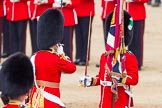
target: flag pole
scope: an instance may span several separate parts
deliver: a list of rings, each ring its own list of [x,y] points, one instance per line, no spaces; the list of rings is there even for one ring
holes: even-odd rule
[[[123,47],[124,37],[124,18],[123,20],[124,16],[124,9],[123,11],[124,0],[120,1],[122,0],[117,0],[116,8],[115,17],[115,23],[116,21],[115,25],[116,25],[115,31],[115,35],[117,38],[115,41],[115,47],[116,51],[115,52],[115,56],[114,56],[115,58],[113,62],[114,62],[114,65],[118,57],[119,52],[120,53],[119,49],[120,49],[119,47],[122,43],[122,49]],[[117,100],[118,96],[118,90],[117,85],[118,87],[117,80],[112,78],[113,84],[112,86],[114,86],[114,89],[116,93],[113,92],[112,95],[112,103],[111,108],[114,108],[115,102]],[[124,54],[124,49],[123,49],[122,50],[122,54]]]

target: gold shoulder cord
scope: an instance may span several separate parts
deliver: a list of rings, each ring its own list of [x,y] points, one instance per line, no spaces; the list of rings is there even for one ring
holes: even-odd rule
[[[51,49],[37,51],[36,53],[38,52],[45,51],[43,52],[48,52],[53,54],[57,54],[58,56],[58,54],[53,48],[49,48]]]
[[[29,102],[28,108],[44,108],[44,98],[42,94],[38,91],[38,88],[35,93],[34,93],[30,103]],[[44,90],[45,87],[43,86],[39,87]]]
[[[95,86],[97,82],[97,79],[94,77],[91,79],[93,79],[92,82],[92,84],[90,85]]]
[[[51,50],[47,52],[49,52],[55,54],[57,54],[57,52],[52,48],[49,49]]]
[[[9,100],[9,104],[16,105],[20,105],[22,103],[20,101],[16,100]]]
[[[62,59],[69,61],[68,58],[70,57],[63,55],[65,54],[60,54],[52,48],[49,48],[51,49],[47,51],[53,54],[56,54],[57,55]]]
[[[50,53],[58,55],[58,53],[52,48],[51,48],[47,50],[40,50],[42,51],[46,51]],[[39,52],[39,51],[38,50],[38,52]]]

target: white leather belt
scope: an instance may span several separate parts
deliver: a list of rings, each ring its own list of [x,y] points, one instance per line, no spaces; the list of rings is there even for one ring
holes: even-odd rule
[[[124,84],[120,83],[118,83],[118,86],[123,86],[124,88],[126,93],[131,97],[133,97],[133,95],[130,90],[127,90],[127,87],[124,86]],[[112,86],[112,82],[110,81],[104,81],[100,80],[100,85],[105,86]]]
[[[100,80],[100,85],[105,86],[112,86],[112,82],[110,81],[104,81]],[[118,83],[118,86],[123,86],[123,84],[122,83]]]
[[[100,80],[100,85],[105,86],[111,86],[112,84],[112,82],[108,81],[104,81]]]

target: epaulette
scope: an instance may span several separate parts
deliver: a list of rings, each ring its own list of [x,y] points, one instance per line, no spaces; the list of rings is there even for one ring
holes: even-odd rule
[[[47,51],[53,54],[57,54],[58,56],[58,53],[52,48],[51,48]]]
[[[14,105],[18,106],[20,108],[26,108],[28,107],[20,102],[21,101],[15,100],[9,100],[9,103],[7,104]]]
[[[63,59],[67,61],[71,62],[69,59],[69,57],[64,55],[65,54],[59,54],[60,59]]]

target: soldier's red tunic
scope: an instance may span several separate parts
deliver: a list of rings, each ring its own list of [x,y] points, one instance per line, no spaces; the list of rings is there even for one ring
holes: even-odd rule
[[[35,54],[35,58],[34,62],[35,66],[35,70],[36,80],[46,81],[57,84],[57,83],[59,84],[60,83],[61,75],[62,72],[69,74],[70,74],[76,71],[76,65],[69,59],[67,60],[63,58],[65,57],[60,56],[55,53],[51,53],[51,52],[47,50],[44,50],[40,51]],[[60,98],[60,91],[59,86],[57,87],[52,87],[54,88],[49,87],[45,87],[44,90],[45,91],[56,96]],[[59,108],[61,107],[57,104],[47,100],[44,98],[41,107],[43,104],[43,108]],[[34,92],[36,88],[34,86]],[[34,104],[33,102],[32,104]],[[38,85],[39,87],[39,84]]]
[[[7,104],[5,107],[2,108],[21,108],[20,105]]]
[[[77,17],[76,12],[74,8],[77,7],[78,1],[79,0],[71,0],[72,3],[71,4],[67,4],[64,8],[63,6],[62,10],[64,18],[64,26],[74,26],[77,22]]]
[[[39,16],[46,10],[49,8],[52,8],[52,3],[53,5],[54,0],[48,0],[48,3],[43,4],[39,5],[34,4],[34,0],[30,0],[30,6],[31,18],[34,19],[35,19]]]
[[[95,11],[94,8],[95,10],[94,4],[94,0],[79,0],[79,5],[78,3],[77,7],[75,7],[77,14],[78,17],[93,16],[95,15]]]
[[[105,65],[107,60],[107,56],[106,58],[105,54],[103,54],[101,55],[100,64],[100,69],[98,75],[96,76],[97,80],[96,86],[97,85],[101,85],[101,94],[99,108],[111,108],[112,102],[112,98],[111,85],[109,86],[103,86],[101,82],[105,81],[109,81],[111,82],[110,76],[108,76],[107,72],[105,70]],[[125,66],[126,64],[126,69],[127,75],[130,77],[127,77],[125,84],[128,85],[136,85],[138,82],[138,67],[136,57],[134,55],[127,52],[128,53],[125,53],[126,59]],[[119,97],[115,103],[114,108],[126,108],[124,107],[128,105],[128,99],[129,97],[127,93],[126,93],[124,88],[122,87],[124,86],[118,86],[118,97]]]
[[[23,103],[17,100],[10,100],[8,104],[7,104],[2,108],[23,108],[26,107],[22,104]]]
[[[102,8],[101,18],[104,19],[108,16],[111,11],[113,11],[114,8],[116,3],[116,0],[112,0],[106,1],[107,0],[102,0],[101,6]]]
[[[4,10],[3,1],[4,0],[0,1],[0,17],[4,17]]]
[[[10,2],[10,0],[6,0],[7,4],[8,2],[7,7],[7,18],[6,16],[7,20],[11,21],[15,21],[26,20],[30,18],[30,15],[28,6],[27,2],[30,0],[21,0],[18,2]]]
[[[135,19],[135,21],[138,20],[142,20],[146,18],[146,10],[144,4],[145,3],[149,1],[147,0],[136,0],[133,2],[127,2],[126,5],[127,10],[132,17],[134,21]]]

